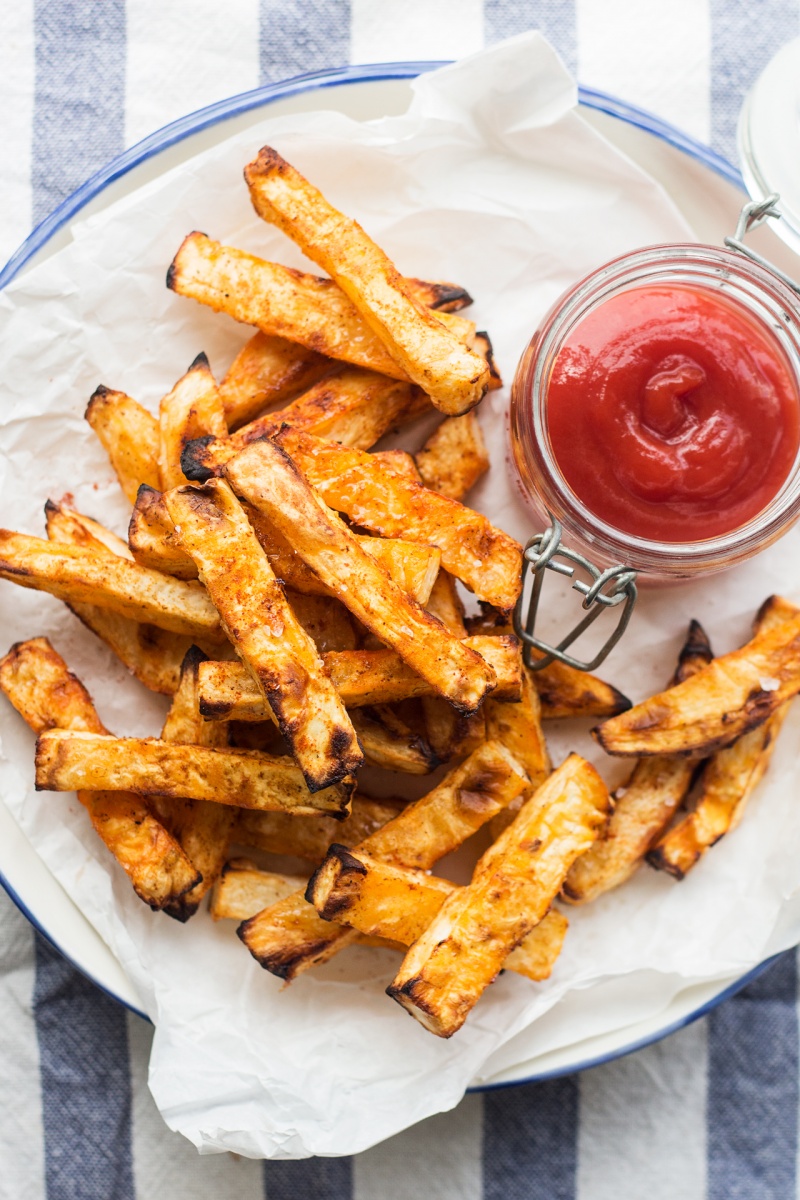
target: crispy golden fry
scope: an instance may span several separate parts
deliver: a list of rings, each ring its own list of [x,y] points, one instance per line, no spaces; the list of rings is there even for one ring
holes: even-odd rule
[[[532,673],[534,684],[540,697],[543,719],[602,717],[612,716],[625,711],[631,707],[631,701],[612,685],[587,672],[580,672],[564,664],[555,661],[546,667]]]
[[[379,462],[386,468],[408,479],[421,483],[421,478],[414,459],[410,453],[396,449],[394,450],[376,451],[371,456],[374,461]]]
[[[274,854],[296,856],[317,864],[323,859],[331,843],[335,841],[348,846],[356,846],[398,814],[398,806],[389,802],[374,800],[356,793],[352,800],[350,813],[343,822],[324,815],[298,817],[290,813],[270,813],[247,810],[241,810],[235,838],[237,842]]]
[[[158,455],[159,443],[158,421],[136,401],[124,393],[111,390],[100,384],[91,398],[84,415],[106,450],[124,493],[132,504],[135,500],[138,488],[142,482],[154,487],[159,487]]]
[[[182,896],[165,907],[164,912],[184,923],[196,912],[204,895],[210,890],[221,871],[226,859],[230,835],[237,818],[236,808],[200,800],[153,797],[151,802],[166,827],[177,840],[202,875],[202,880]],[[181,667],[180,682],[162,730],[162,740],[176,744],[197,745],[214,748],[225,748],[228,742],[226,722],[206,723],[199,715],[197,697],[198,666],[205,656],[196,646],[187,652]]]
[[[181,547],[161,493],[143,486],[139,491],[129,527],[129,545],[135,560],[141,565],[184,579],[197,578],[197,566]],[[428,601],[441,561],[441,552],[435,547],[408,541],[359,535],[358,540],[371,556],[383,564],[399,587],[423,605]],[[331,593],[282,536],[262,515],[245,504],[245,510],[274,573],[288,587],[302,594],[331,597]]]
[[[357,647],[356,633],[348,610],[338,601],[330,596],[306,595],[285,589],[285,597],[295,616],[307,634],[311,637],[320,653],[352,651]]]
[[[656,756],[640,760],[624,785],[614,792],[614,810],[605,829],[590,850],[576,861],[565,880],[563,892],[565,898],[574,903],[585,903],[627,881],[639,867],[656,840],[669,823],[689,792],[696,770],[696,763],[686,758]],[[673,685],[697,673],[714,658],[707,636],[698,622],[692,620],[673,679]]]
[[[270,441],[251,444],[226,466],[225,471],[235,490],[274,523],[316,573],[360,621],[396,652],[439,693],[465,714],[476,710],[495,683],[494,669],[396,586],[385,569],[366,553],[344,522],[319,499],[289,458]]]
[[[593,735],[608,753],[618,755],[707,754],[730,744],[743,734],[763,723],[800,690],[800,620],[800,616],[756,636],[742,648],[716,659],[697,674],[668,691],[656,695],[596,728]]]
[[[192,639],[120,616],[110,609],[84,604],[69,604],[70,609],[82,623],[105,642],[137,679],[150,689],[171,696],[177,689],[183,657],[192,643]],[[58,504],[48,500],[45,507],[47,532],[51,541],[85,547],[95,553],[131,557],[126,544],[98,523],[70,509],[62,502]]]
[[[387,255],[368,236],[356,222],[338,211],[312,185],[271,147],[263,147],[256,160],[244,169],[255,211],[292,238],[309,258],[323,268],[341,288],[408,377],[425,390],[436,407],[454,416],[465,412],[479,402],[489,386],[489,371],[485,360],[467,350],[428,308],[415,299]]]
[[[137,894],[152,908],[159,909],[176,900],[199,882],[199,874],[178,843],[159,822],[139,796],[123,792],[100,792],[80,790],[77,797],[87,810],[94,829],[128,875]],[[13,646],[0,662],[0,688],[36,735],[51,729],[75,730],[93,734],[106,734],[87,691],[66,665],[46,638],[36,638]]]
[[[186,237],[167,272],[167,286],[174,291],[257,328],[264,334],[296,342],[317,353],[408,382],[410,378],[395,361],[335,282],[271,263],[219,243],[196,231]],[[468,343],[475,338],[475,324],[454,314],[441,313],[434,319]]]
[[[48,535],[51,541],[82,547],[97,552],[106,552],[131,561],[132,555],[125,541],[97,521],[77,511],[70,506],[69,497],[65,497],[59,503],[48,499],[45,504],[45,518]]]
[[[489,469],[489,458],[476,416],[472,412],[463,416],[446,418],[439,426],[416,455],[415,459],[423,484],[428,488],[454,500],[460,500]]]
[[[306,880],[302,877],[264,871],[245,859],[235,859],[225,864],[214,886],[210,904],[210,912],[213,920],[230,919],[244,920],[291,894],[304,886]]]
[[[496,743],[485,743],[422,799],[411,805],[361,843],[360,849],[378,859],[425,870],[464,841],[527,786],[527,780],[511,755]],[[239,936],[261,965],[287,981],[314,965],[325,961],[355,939],[355,931],[323,921],[299,892],[260,913],[239,927]]]
[[[245,343],[228,370],[219,388],[228,429],[233,431],[253,420],[266,408],[288,402],[318,382],[334,365],[331,360],[303,346],[280,337],[269,336],[259,331]]]
[[[429,685],[400,659],[393,650],[384,649],[332,652],[323,656],[326,667],[346,707],[351,708],[390,703],[431,692]],[[269,718],[263,697],[249,672],[240,663],[210,662],[200,666],[200,711],[206,718],[245,721],[263,721]],[[498,682],[492,698],[519,699],[521,684],[518,643],[516,637],[479,637],[465,639],[466,643],[493,666]]]
[[[521,584],[521,547],[511,537],[492,526],[485,516],[399,475],[370,453],[328,444],[307,434],[288,429],[280,432],[274,439],[302,471],[327,504],[346,515],[358,525],[386,537],[399,537],[440,547],[443,566],[481,599],[505,611],[514,608]]]
[[[300,770],[290,758],[273,758],[256,751],[215,749],[171,744],[155,738],[117,738],[86,733],[52,731],[42,734],[37,745],[36,790],[69,791],[84,788],[133,791],[148,795],[204,800],[246,808],[314,814],[320,811],[347,813],[351,785],[339,784],[312,794],[306,789]]]
[[[178,487],[187,481],[181,466],[182,455],[188,443],[202,437],[226,438],[228,433],[222,401],[206,355],[202,352],[195,359],[185,374],[161,401],[159,417],[159,476],[162,490]]]
[[[439,759],[427,741],[416,733],[388,708],[384,706],[379,709],[369,708],[357,709],[350,715],[367,763],[372,766],[408,774],[421,775],[428,774],[439,765]]]
[[[306,898],[324,919],[347,925],[371,936],[377,936],[407,946],[417,940],[434,919],[446,898],[461,889],[449,881],[418,871],[381,862],[359,851],[352,851],[341,844],[334,844],[308,884]],[[557,910],[551,909],[506,958],[502,966],[539,982],[548,978],[561,949],[568,925],[567,919]]]
[[[200,436],[186,445],[182,458],[182,469],[188,479],[202,482],[214,474],[219,474],[224,464],[251,443],[273,435],[284,425],[309,432],[336,443],[368,449],[387,433],[405,424],[430,408],[429,400],[418,388],[373,372],[354,367],[339,367],[287,406],[251,422],[229,437],[219,434],[212,438]]]
[[[162,492],[143,484],[137,494],[128,529],[128,547],[135,561],[140,565],[180,579],[189,580],[197,578],[197,567],[193,559],[183,550],[166,506]]]
[[[0,577],[23,586],[48,592],[69,603],[91,604],[114,611],[133,620],[191,636],[196,640],[221,640],[222,634],[218,616],[204,589],[197,583],[179,581],[120,558],[85,550],[81,547],[55,543],[0,529]]]
[[[705,763],[692,799],[692,809],[663,835],[647,856],[649,864],[682,880],[707,850],[738,824],[754,788],[764,774],[788,710],[788,703],[780,707],[766,722],[745,734],[730,746],[717,752]],[[798,615],[798,608],[779,597],[771,597],[760,609],[756,623],[756,633],[773,629]]]
[[[239,502],[225,481],[215,479],[204,485],[187,485],[165,494],[165,503],[186,551],[190,553],[238,654],[252,673],[312,792],[327,788],[353,774],[364,761],[353,726],[311,639],[295,616]]]
[[[428,741],[440,761],[446,762],[457,753],[470,753],[486,736],[486,723],[483,709],[469,717],[459,714],[443,697],[432,695],[423,695],[420,701],[424,717]],[[456,637],[466,638],[466,628],[464,622],[464,609],[458,596],[454,578],[446,571],[440,570],[426,606],[427,610],[441,621]]]
[[[492,344],[487,331],[477,331],[471,347],[472,351],[484,358],[488,366],[489,372],[489,378],[488,391],[497,390],[503,386],[502,378],[495,362]]]
[[[387,992],[427,1029],[441,1037],[448,1037],[458,1030],[486,987],[493,981],[507,956],[545,916],[572,863],[593,844],[612,804],[605,785],[591,765],[573,753],[525,803],[515,819],[478,861],[470,885],[446,898],[432,923],[411,947]]]
[[[588,672],[581,671],[556,661],[530,674],[540,698],[542,720],[613,716],[630,708],[632,702],[616,688]],[[485,612],[482,616],[467,620],[468,631],[472,634],[513,634],[513,628],[504,614]]]
[[[211,897],[210,912],[213,920],[227,918],[241,921],[249,918],[268,905],[272,904],[305,886],[305,878],[261,870],[253,863],[246,859],[236,859],[227,863]],[[401,950],[400,946],[382,939],[357,934],[356,940],[361,944]]]
[[[551,762],[541,722],[541,704],[529,672],[523,666],[522,673],[522,691],[520,702],[498,701],[491,697],[485,706],[486,736],[503,744],[517,759],[525,769],[531,781],[530,791],[536,790],[551,772]],[[515,818],[530,793],[526,792],[494,817],[490,825],[491,836],[496,839]]]

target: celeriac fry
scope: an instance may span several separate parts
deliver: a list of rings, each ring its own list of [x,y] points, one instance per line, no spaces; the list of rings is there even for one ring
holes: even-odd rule
[[[367,452],[335,446],[298,431],[283,429],[275,439],[330,507],[345,514],[358,525],[383,536],[423,542],[440,547],[443,567],[463,582],[479,598],[503,610],[512,610],[520,591],[522,554],[520,545],[506,534],[492,526],[485,516],[397,474]]]
[[[141,565],[184,579],[197,578],[197,567],[192,558],[181,548],[161,493],[143,486],[139,491],[129,525],[129,546],[135,560]],[[358,540],[371,556],[382,563],[398,586],[423,605],[427,602],[441,562],[441,553],[437,548],[417,542],[359,535]],[[245,510],[276,577],[293,590],[304,594],[331,597],[331,593],[279,532],[259,513],[245,504]]]
[[[622,756],[663,754],[706,755],[730,744],[743,734],[763,723],[800,690],[800,616],[760,633],[742,648],[718,658],[688,680],[637,705],[592,730],[596,739],[608,753]]]
[[[228,429],[234,431],[259,415],[265,408],[285,403],[312,386],[334,366],[331,360],[303,346],[280,337],[270,336],[258,331],[246,342],[233,361],[219,387]]]
[[[159,432],[155,417],[129,396],[100,385],[91,397],[85,413],[85,417],[107,452],[123,491],[130,502],[134,503],[139,485],[144,483],[157,488],[160,482],[158,467]]]
[[[368,449],[387,433],[398,428],[430,408],[427,398],[418,388],[373,372],[354,367],[339,367],[287,406],[251,422],[230,436],[204,437],[198,434],[197,439],[186,444],[181,460],[182,470],[188,480],[202,481],[220,472],[225,463],[250,443],[272,436],[285,424],[314,434],[336,443]]]
[[[544,917],[574,860],[591,846],[604,822],[611,805],[608,791],[592,765],[573,753],[525,803],[513,822],[487,850],[476,865],[471,884],[447,897],[430,925],[409,950],[387,993],[431,1032],[446,1038],[458,1030],[486,987],[493,981],[507,956]]]
[[[393,450],[377,451],[371,454],[371,458],[401,476],[419,483],[422,481],[414,459],[410,453],[397,449]]]
[[[197,567],[192,558],[183,550],[166,506],[162,492],[143,484],[139,489],[133,508],[128,529],[128,546],[134,560],[140,565],[180,579],[189,580],[197,578]]]
[[[208,238],[204,233],[192,232],[184,240],[167,272],[167,288],[273,336],[296,342],[317,353],[408,382],[412,379],[399,366],[341,289],[333,281],[268,262]],[[457,315],[440,312],[434,319],[469,344],[475,337],[475,324]],[[477,359],[488,372],[488,366],[482,358]]]
[[[705,852],[738,824],[753,790],[765,772],[789,706],[787,701],[766,722],[745,734],[730,746],[716,752],[704,765],[692,797],[691,810],[663,835],[646,857],[651,866],[666,871],[678,879],[683,879]],[[798,615],[797,607],[777,597],[772,597],[759,611],[756,624],[756,633],[774,628]]]
[[[138,896],[152,908],[159,909],[174,901],[199,882],[199,874],[178,843],[158,821],[141,797],[131,793],[79,790],[78,799],[87,810],[94,829],[128,875]],[[90,696],[46,638],[37,638],[14,645],[0,661],[0,688],[36,735],[51,729],[76,730],[97,734],[107,734],[96,712]]]
[[[352,851],[340,843],[330,846],[327,857],[311,878],[306,889],[306,897],[323,919],[335,921],[372,936],[382,937],[408,947],[418,939],[435,918],[445,899],[460,888],[451,882],[423,872],[382,862],[357,850]],[[566,916],[552,908],[506,958],[502,966],[536,981],[547,979],[560,952],[568,925]]]
[[[191,554],[234,647],[254,677],[312,792],[327,788],[353,774],[364,761],[353,726],[311,639],[295,616],[239,502],[225,481],[215,479],[204,485],[187,485],[165,494],[166,506],[175,525],[179,528],[183,548]]]
[[[221,871],[226,859],[230,835],[237,819],[236,809],[220,804],[184,798],[154,797],[151,801],[161,819],[202,875],[202,880],[182,896],[165,907],[164,912],[183,923],[196,912],[204,895],[210,890]],[[198,666],[205,656],[196,646],[187,652],[181,667],[180,681],[162,730],[162,740],[176,744],[199,745],[214,748],[225,748],[228,743],[226,722],[206,723],[199,715],[197,697]]]
[[[415,456],[415,460],[423,485],[453,500],[460,500],[489,469],[489,459],[478,421],[473,411],[463,416],[446,418],[438,427]]]
[[[345,293],[403,371],[429,395],[434,405],[450,415],[462,414],[477,404],[489,386],[489,371],[486,361],[468,351],[428,308],[416,300],[388,256],[369,237],[357,222],[341,213],[273,148],[265,146],[244,172],[255,211],[264,219],[274,224],[296,242],[305,255],[324,269]]]
[[[348,846],[356,846],[398,814],[397,804],[372,799],[357,793],[352,798],[350,814],[342,821],[323,815],[298,817],[290,813],[272,813],[244,810],[240,812],[235,838],[238,842],[273,854],[296,856],[317,864],[323,859],[331,843],[335,841]]]
[[[105,642],[140,682],[153,691],[169,695],[174,693],[178,685],[182,658],[192,643],[190,638],[137,622],[117,614],[110,609],[84,604],[68,604],[69,608],[82,623]],[[55,542],[82,546],[96,553],[130,557],[126,544],[93,520],[71,510],[64,505],[48,501],[45,508],[48,537]]]
[[[348,708],[390,703],[430,693],[431,689],[425,680],[404,663],[393,650],[384,649],[332,652],[323,656],[324,663],[342,700]],[[248,671],[240,663],[208,662],[200,666],[200,712],[208,719],[228,719],[242,721],[262,721],[270,719],[263,696]],[[478,637],[464,639],[495,671],[498,682],[492,698],[520,699],[521,673],[518,643],[515,637]]]
[[[186,373],[161,401],[159,416],[159,477],[162,490],[173,488],[187,482],[181,466],[181,458],[187,444],[201,437],[226,438],[228,432],[221,398],[206,355],[202,352],[195,359]]]
[[[591,849],[576,861],[565,880],[562,895],[572,903],[585,903],[627,881],[639,867],[656,840],[669,823],[689,792],[697,767],[694,761],[684,758],[655,756],[639,760],[625,784],[613,793],[614,809],[605,828]],[[690,677],[709,663],[714,658],[707,636],[698,622],[692,621],[678,660],[673,685]]]
[[[442,696],[424,695],[420,699],[429,743],[440,761],[446,762],[456,753],[468,753],[486,738],[486,723],[483,709],[469,717],[461,716]],[[454,578],[446,571],[440,570],[426,606],[427,610],[441,621],[453,634],[461,639],[465,639],[464,609],[458,596]]]
[[[331,596],[307,595],[286,588],[285,593],[286,600],[300,624],[313,641],[321,654],[356,650],[357,645],[357,636],[349,612],[340,602]]]
[[[503,381],[495,362],[492,344],[487,331],[477,331],[470,348],[477,354],[484,358],[489,370],[489,378],[488,391],[497,390],[503,386]]]
[[[209,911],[213,920],[230,919],[244,920],[296,891],[306,883],[303,877],[264,871],[245,859],[235,859],[226,863],[214,885]]]
[[[495,840],[513,820],[530,793],[541,785],[551,772],[551,762],[541,722],[541,704],[529,672],[522,667],[522,689],[520,702],[498,701],[491,696],[485,705],[486,736],[502,743],[517,759],[525,769],[531,781],[531,788],[494,817],[490,825],[490,833]]]
[[[531,678],[539,695],[542,720],[614,716],[631,708],[631,701],[612,685],[590,673],[581,671],[556,660],[546,667],[531,672]],[[470,634],[512,634],[513,628],[506,615],[483,604],[484,613],[479,617],[468,618],[466,622]],[[542,657],[533,649],[533,658]]]
[[[528,780],[509,753],[496,743],[485,743],[426,795],[360,843],[362,851],[382,860],[425,870],[458,846],[526,788]],[[264,968],[289,981],[313,965],[324,962],[355,939],[355,931],[322,920],[300,891],[243,923],[238,932],[245,945]]]
[[[465,714],[476,710],[495,683],[494,669],[396,586],[385,569],[367,554],[342,520],[320,500],[286,454],[271,442],[264,441],[248,447],[226,465],[225,472],[234,489],[277,526],[328,587],[369,630],[392,648],[438,692]]]
[[[39,736],[36,757],[36,790],[69,791],[84,788],[108,790],[131,790],[147,795],[194,799],[268,811],[289,811],[313,814],[323,812],[346,813],[352,785],[338,784],[311,794],[305,786],[301,772],[290,758],[273,758],[257,751],[222,749],[170,744],[156,738],[117,738],[89,733],[50,731]]]
[[[362,708],[353,711],[350,715],[367,764],[376,767],[408,774],[421,775],[428,774],[438,766],[440,760],[426,740],[418,735],[387,709]]]
[[[180,581],[140,566],[124,559],[75,546],[59,544],[6,530],[0,530],[0,577],[16,584],[47,592],[69,603],[90,604],[110,609],[133,620],[190,636],[197,640],[221,640],[222,632],[218,616],[204,589],[198,583]]]
[[[595,676],[555,660],[546,667],[530,672],[540,699],[542,720],[614,716],[631,708],[631,701],[616,688]],[[470,634],[495,634],[514,633],[506,615],[484,607],[482,616],[467,619],[466,623]],[[534,657],[543,657],[533,650]]]
[[[211,898],[210,911],[213,921],[227,918],[241,921],[247,919],[269,905],[305,886],[305,878],[262,870],[247,859],[235,859],[226,864],[221,876],[217,881]],[[380,938],[358,935],[355,940],[360,944],[402,950],[402,947]]]

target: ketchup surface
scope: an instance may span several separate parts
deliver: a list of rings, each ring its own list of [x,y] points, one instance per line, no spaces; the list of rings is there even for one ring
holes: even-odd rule
[[[604,521],[622,531],[651,540],[689,542],[729,533],[757,515],[779,491],[794,463],[800,441],[800,400],[788,359],[777,340],[757,324],[744,307],[712,290],[688,285],[651,285],[625,291],[605,301],[572,331],[558,355],[548,384],[547,409],[552,452],[564,478],[585,506]]]

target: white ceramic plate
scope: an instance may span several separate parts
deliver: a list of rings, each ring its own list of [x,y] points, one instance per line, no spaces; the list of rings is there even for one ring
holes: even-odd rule
[[[239,96],[197,112],[163,129],[118,158],[69,198],[33,233],[0,273],[0,287],[70,242],[72,221],[100,210],[193,155],[261,119],[267,107],[271,116],[327,107],[361,120],[405,111],[409,97],[409,78],[436,65],[425,63],[350,68],[307,76]],[[604,94],[581,90],[582,110],[587,119],[664,186],[702,240],[716,243],[733,230],[744,196],[738,171],[714,153],[663,122]],[[690,987],[666,1002],[659,1015],[633,1024],[621,1013],[619,1028],[575,1043],[570,1036],[572,996],[505,1048],[506,1067],[483,1086],[503,1086],[574,1071],[624,1054],[663,1036],[704,1014],[764,967],[747,976]],[[4,806],[0,804],[0,879],[14,900],[37,927],[72,963],[106,992],[137,1012],[139,1001],[119,963],[54,878]],[[753,239],[760,249],[793,275],[800,275],[800,261],[765,228]]]

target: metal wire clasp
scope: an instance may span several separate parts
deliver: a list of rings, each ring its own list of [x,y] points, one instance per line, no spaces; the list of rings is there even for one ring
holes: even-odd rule
[[[540,670],[556,660],[582,671],[592,671],[604,660],[622,636],[628,624],[637,598],[636,570],[620,565],[601,571],[580,554],[561,545],[562,527],[552,516],[550,528],[529,540],[523,553],[522,588],[514,613],[514,630],[523,643],[524,662],[532,671]],[[535,636],[535,627],[542,587],[547,569],[573,579],[572,588],[583,595],[582,607],[587,614],[555,647]],[[604,609],[623,606],[616,627],[591,662],[582,662],[565,652],[597,618]],[[585,571],[591,582],[574,578],[576,566]],[[526,586],[532,574],[532,585],[526,602]]]
[[[769,271],[777,277],[796,293],[800,295],[800,284],[769,260],[754,250],[744,245],[744,238],[770,218],[781,219],[781,214],[777,206],[780,197],[778,193],[771,193],[760,201],[751,201],[742,207],[734,236],[725,237],[724,244],[729,248],[735,250]]]

